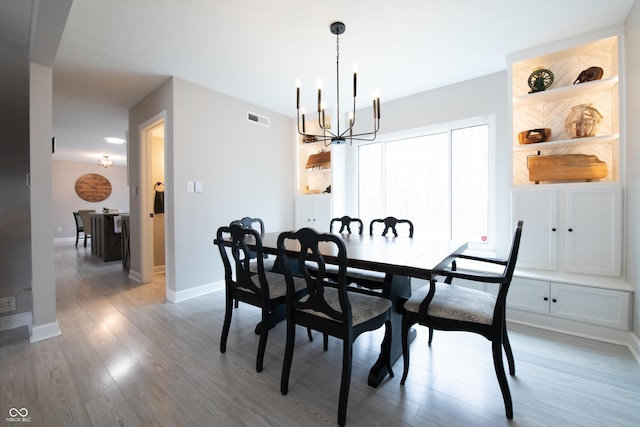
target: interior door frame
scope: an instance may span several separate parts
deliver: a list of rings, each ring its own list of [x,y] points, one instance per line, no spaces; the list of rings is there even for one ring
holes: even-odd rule
[[[153,243],[153,202],[151,190],[154,184],[151,176],[152,164],[152,132],[160,125],[164,126],[166,131],[166,113],[162,112],[146,121],[139,126],[140,146],[140,186],[139,190],[140,204],[139,214],[140,232],[140,274],[142,283],[149,283],[153,281],[154,277],[153,258],[154,254]],[[164,148],[166,155],[166,141]]]

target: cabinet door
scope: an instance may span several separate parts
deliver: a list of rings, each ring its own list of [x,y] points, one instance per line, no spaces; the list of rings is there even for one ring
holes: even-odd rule
[[[556,271],[558,267],[558,201],[559,195],[558,190],[552,189],[526,189],[512,191],[512,220],[514,224],[519,220],[523,220],[523,230],[517,263],[517,267],[526,268],[533,268]]]
[[[630,293],[622,291],[594,288],[558,283],[551,283],[551,297],[550,312],[552,316],[619,329],[628,330],[630,321]]]
[[[513,277],[507,296],[507,308],[512,309],[548,315],[549,313],[549,282],[544,281]]]
[[[566,190],[566,271],[611,276],[619,276],[621,272],[622,200],[622,192],[620,186],[606,186],[595,188],[572,188]]]
[[[328,232],[331,218],[331,196],[327,194],[323,195],[310,195],[297,197],[295,201],[295,213],[296,229],[307,227],[313,228],[321,232]]]

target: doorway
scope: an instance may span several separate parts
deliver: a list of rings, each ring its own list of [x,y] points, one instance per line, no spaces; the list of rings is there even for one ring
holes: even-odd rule
[[[165,208],[165,122],[164,117],[147,122],[142,126],[141,135],[141,184],[140,193],[141,201],[140,206],[141,242],[141,275],[142,283],[148,283],[154,280],[155,276],[161,274],[166,275],[166,258],[165,231],[166,225]]]

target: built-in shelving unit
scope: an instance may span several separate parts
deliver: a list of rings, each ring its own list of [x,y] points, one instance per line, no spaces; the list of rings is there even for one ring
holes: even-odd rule
[[[539,155],[585,154],[596,156],[598,160],[606,163],[608,172],[607,176],[599,181],[612,182],[619,182],[619,153],[620,135],[619,126],[620,98],[619,94],[620,88],[618,71],[619,59],[619,36],[609,36],[556,50],[538,51],[529,54],[523,53],[510,58],[510,78],[513,144],[513,184],[517,186],[524,185],[534,185],[539,182],[530,180],[528,166],[529,157]],[[599,111],[603,117],[595,136],[571,139],[565,129],[565,120],[573,107],[582,104],[590,104]],[[529,75],[539,66],[552,71],[554,75],[554,80],[551,86],[543,91],[532,93],[528,83]],[[520,145],[518,141],[518,132],[539,128],[551,128],[551,139],[547,142]],[[580,72],[592,66],[601,67],[604,73],[601,79],[582,83],[574,84]]]
[[[620,119],[624,79],[619,74],[622,55],[622,29],[613,29],[570,39],[511,55],[507,58],[512,135],[513,174],[512,221],[523,220],[524,224],[516,273],[510,289],[507,304],[509,320],[615,341],[620,339],[630,327],[633,288],[626,282],[623,272],[624,261],[623,175],[620,170],[620,155],[625,142]],[[562,160],[596,156],[599,167],[606,162],[606,177],[591,180],[578,178],[567,171],[564,162],[545,163],[554,172],[542,174],[544,178],[559,176],[555,181],[534,180],[541,172],[530,173],[529,165],[541,165],[543,158],[531,158],[537,156],[547,156]],[[565,129],[565,121],[574,106],[590,104],[603,116],[595,136],[571,138]],[[538,68],[550,70],[554,77],[553,83],[543,91],[530,93],[529,76]],[[518,137],[519,132],[542,128],[551,128],[551,136],[547,142],[520,144]],[[601,79],[574,84],[579,74],[590,67],[600,67],[604,71]]]

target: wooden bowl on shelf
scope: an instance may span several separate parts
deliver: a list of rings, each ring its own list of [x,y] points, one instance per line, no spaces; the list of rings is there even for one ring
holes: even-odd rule
[[[551,128],[537,128],[519,132],[518,136],[518,140],[521,145],[528,144],[543,142],[547,142],[551,137]]]

